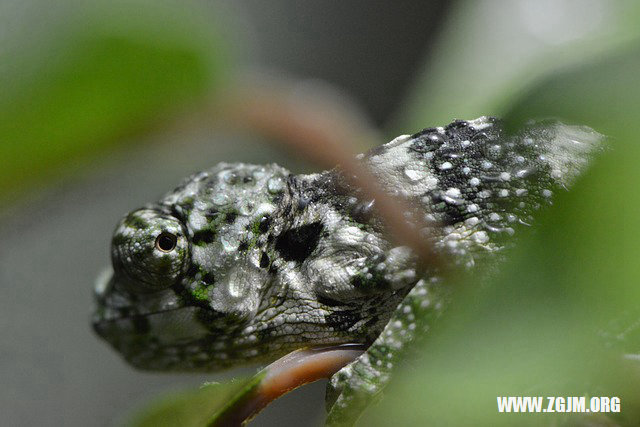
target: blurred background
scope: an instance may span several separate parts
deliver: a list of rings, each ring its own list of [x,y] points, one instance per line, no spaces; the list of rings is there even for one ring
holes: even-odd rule
[[[249,126],[228,126],[206,106],[265,83],[289,96],[323,100],[378,137],[357,146],[373,146],[399,134],[482,115],[557,116],[587,124],[606,134],[633,135],[638,107],[636,81],[640,9],[634,1],[564,0],[398,1],[394,2],[281,0],[144,1],[2,0],[0,4],[0,237],[0,333],[0,412],[3,425],[116,425],[126,422],[133,410],[161,393],[254,372],[253,368],[219,374],[178,375],[135,371],[92,333],[89,324],[93,279],[109,262],[109,244],[113,228],[120,216],[173,188],[183,177],[221,161],[276,162],[297,173],[318,169],[307,157],[279,146]],[[270,406],[255,420],[256,425],[320,425],[324,417],[324,383],[316,383],[294,392]],[[567,95],[553,88],[557,78],[578,84]]]

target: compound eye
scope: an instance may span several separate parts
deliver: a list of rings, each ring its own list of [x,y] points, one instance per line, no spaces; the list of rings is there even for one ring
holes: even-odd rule
[[[162,232],[156,239],[155,246],[159,251],[167,253],[172,251],[176,248],[177,244],[177,236],[171,233],[167,232]]]

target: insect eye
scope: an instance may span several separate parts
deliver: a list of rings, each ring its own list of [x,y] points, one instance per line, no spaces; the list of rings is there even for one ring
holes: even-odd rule
[[[171,252],[176,247],[177,243],[177,236],[173,234],[167,232],[163,232],[156,238],[155,245],[157,249],[163,252]]]

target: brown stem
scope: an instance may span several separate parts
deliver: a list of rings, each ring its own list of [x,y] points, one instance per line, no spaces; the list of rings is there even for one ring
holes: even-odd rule
[[[224,409],[213,417],[210,427],[226,427],[241,426],[255,416],[272,401],[300,386],[320,379],[329,378],[339,370],[362,354],[365,349],[362,345],[343,345],[334,347],[303,349],[292,352],[274,362],[257,374],[258,377],[262,377],[256,387],[249,391],[244,390]]]
[[[235,125],[251,129],[271,140],[276,140],[288,146],[291,150],[299,152],[308,159],[324,167],[332,167],[339,165],[345,173],[345,178],[362,190],[366,196],[376,201],[376,209],[389,229],[392,238],[396,241],[412,248],[426,266],[433,267],[442,265],[429,240],[418,230],[428,230],[427,226],[419,219],[410,224],[403,214],[410,211],[405,200],[390,195],[381,188],[372,173],[356,160],[354,147],[376,142],[373,133],[351,125],[346,117],[334,114],[326,103],[317,103],[308,98],[303,102],[292,100],[284,90],[272,90],[259,85],[247,85],[248,89],[236,92],[230,98],[222,111],[226,111],[228,120]]]

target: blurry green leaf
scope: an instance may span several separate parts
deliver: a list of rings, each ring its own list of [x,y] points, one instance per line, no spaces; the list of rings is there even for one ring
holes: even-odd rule
[[[198,390],[190,390],[160,399],[141,412],[134,418],[132,425],[136,427],[186,426],[224,425],[225,420],[229,420],[229,408],[241,401],[249,398],[259,385],[263,375],[259,374],[250,379],[238,380],[222,384],[205,384]]]
[[[640,87],[636,84],[637,72],[640,68],[640,45],[573,70],[564,72],[546,80],[520,99],[512,109],[509,118],[511,127],[516,127],[528,117],[554,116],[570,122],[587,124],[610,136],[610,150],[586,177],[579,187],[580,193],[571,195],[567,211],[557,213],[563,233],[571,233],[572,239],[563,241],[562,253],[571,253],[572,257],[565,257],[572,269],[560,269],[557,279],[578,284],[594,284],[580,290],[586,303],[599,303],[601,311],[593,314],[610,316],[635,308],[639,295],[640,264],[636,262],[640,249],[638,214],[640,210],[640,202],[637,184],[640,180],[640,146],[637,139],[640,134],[640,102]]]
[[[207,94],[220,84],[225,72],[226,63],[220,42],[210,27],[214,26],[193,2],[133,1],[56,2],[58,14],[41,24],[47,29],[32,41],[28,33],[12,41],[14,45],[0,50],[3,64],[17,64],[11,67],[3,66],[0,72],[0,201],[45,177],[56,176],[62,165],[71,166],[86,155],[95,155],[122,136],[143,127],[153,120]],[[32,24],[28,17],[23,17],[25,26]],[[41,2],[41,7],[48,7],[48,3]]]
[[[517,99],[516,104],[510,110],[509,116],[513,127],[532,117],[557,117],[570,122],[587,124],[601,132],[614,137],[614,142],[620,137],[635,138],[640,127],[637,120],[639,108],[640,87],[637,83],[637,74],[640,69],[640,44],[625,50],[604,56],[584,64],[578,68],[562,72],[542,81]]]
[[[407,105],[397,113],[396,131],[405,132],[409,129],[419,129],[426,126],[450,122],[453,118],[470,119],[483,115],[503,115],[512,103],[513,97],[553,71],[563,69],[631,43],[640,36],[640,2],[625,0],[615,2],[562,0],[552,1],[519,1],[505,2],[485,0],[477,1],[457,1],[448,16],[433,52],[427,59],[425,68],[410,94]]]
[[[552,116],[588,125],[610,136],[610,147],[570,192],[558,195],[554,206],[544,214],[534,233],[520,245],[492,283],[479,284],[475,276],[452,285],[460,291],[454,304],[418,349],[421,357],[410,362],[386,391],[386,397],[379,406],[365,414],[362,425],[385,425],[390,419],[401,425],[421,424],[442,425],[536,425],[552,423],[552,414],[498,414],[496,396],[579,396],[584,394],[622,397],[621,414],[606,414],[624,425],[636,425],[640,415],[640,367],[623,358],[623,353],[640,353],[639,309],[640,293],[640,238],[640,192],[636,189],[640,179],[640,145],[637,140],[640,133],[640,91],[635,78],[640,62],[640,49],[629,50],[547,78],[514,105],[508,118],[513,128],[530,117]],[[562,421],[579,422],[581,415],[566,414]],[[626,327],[612,331],[621,321]]]

